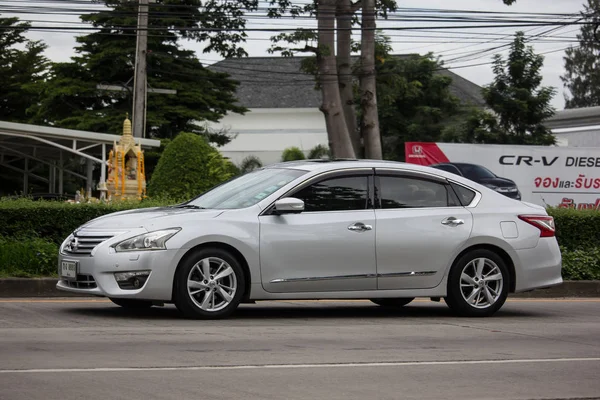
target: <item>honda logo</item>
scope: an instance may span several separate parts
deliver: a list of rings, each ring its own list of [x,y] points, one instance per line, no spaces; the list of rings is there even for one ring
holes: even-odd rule
[[[421,155],[423,154],[423,150],[422,146],[418,145],[414,145],[412,148],[412,153],[415,155]]]

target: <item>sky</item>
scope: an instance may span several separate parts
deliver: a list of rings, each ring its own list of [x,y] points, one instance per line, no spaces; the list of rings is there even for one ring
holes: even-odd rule
[[[495,53],[507,54],[506,50],[476,54],[478,52],[509,43],[517,28],[488,28],[484,30],[464,29],[441,31],[434,33],[415,30],[411,31],[384,30],[388,27],[398,26],[399,22],[377,20],[377,27],[383,29],[385,34],[392,35],[394,54],[431,52],[442,57],[447,67],[451,67],[452,71],[479,85],[489,84],[494,78],[491,64],[470,66],[474,64],[489,63]],[[583,10],[584,0],[517,0],[516,4],[508,7],[500,0],[403,0],[398,0],[398,7],[471,10],[528,13],[577,13]],[[553,100],[553,105],[557,110],[564,109],[564,89],[560,77],[564,72],[564,49],[575,42],[578,26],[566,26],[551,34],[560,37],[536,41],[531,43],[537,53],[552,52],[544,55],[545,59],[543,70],[543,85],[557,88],[557,93]],[[54,61],[67,61],[74,54],[75,34],[68,32],[40,32],[32,31],[27,34],[31,39],[44,41],[48,46],[46,56]],[[273,32],[248,32],[248,40],[244,47],[250,56],[272,56],[267,51],[271,44],[268,40]],[[66,26],[79,21],[77,15],[52,15],[20,14],[20,18],[29,20],[60,21],[52,25],[47,22],[34,24],[48,26]],[[206,54],[202,52],[203,44],[194,42],[182,42],[182,47],[196,51],[198,57],[203,63],[208,64],[218,61],[222,58],[216,54]],[[258,20],[247,25],[248,28],[274,28],[295,26],[294,20]],[[541,33],[553,27],[522,28],[528,34]],[[409,25],[435,27],[448,23],[422,22]],[[304,20],[300,23],[305,27],[316,26],[316,22]],[[15,4],[14,0],[0,0],[0,5]],[[36,1],[28,1],[28,4],[35,5]],[[418,35],[422,37],[408,37]]]

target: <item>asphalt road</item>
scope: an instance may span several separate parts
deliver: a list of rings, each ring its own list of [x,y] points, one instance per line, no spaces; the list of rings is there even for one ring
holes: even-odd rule
[[[386,310],[367,302],[268,302],[242,306],[232,319],[217,321],[184,321],[172,306],[133,313],[104,300],[64,299],[32,300],[0,300],[0,400],[75,399],[318,399],[584,399],[600,398],[600,299],[578,300],[510,300],[495,317],[484,319],[455,318],[444,304],[418,301],[399,311]]]

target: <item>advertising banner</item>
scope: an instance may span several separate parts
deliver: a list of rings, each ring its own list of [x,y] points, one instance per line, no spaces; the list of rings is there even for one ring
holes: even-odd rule
[[[406,162],[426,166],[442,163],[467,163],[483,166],[498,177],[514,181],[521,193],[522,200],[544,206],[554,206],[581,209],[600,209],[600,148],[562,147],[553,147],[510,145],[493,145],[438,143],[407,142],[405,146],[406,154]]]

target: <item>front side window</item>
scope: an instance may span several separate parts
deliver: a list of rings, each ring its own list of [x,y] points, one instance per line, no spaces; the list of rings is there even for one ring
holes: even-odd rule
[[[343,177],[327,179],[306,187],[290,196],[303,200],[305,204],[305,212],[311,212],[338,211],[363,210],[367,208],[369,196],[368,189],[368,176],[349,176]]]
[[[443,207],[450,207],[459,206],[459,202],[451,188],[445,184],[428,180],[407,177],[391,176],[379,176],[379,189],[378,198],[379,198],[382,209],[408,208]]]
[[[268,168],[254,171],[236,178],[217,187],[189,202],[188,205],[208,209],[236,209],[249,207],[254,205],[289,183],[307,173],[308,171],[284,168]]]

